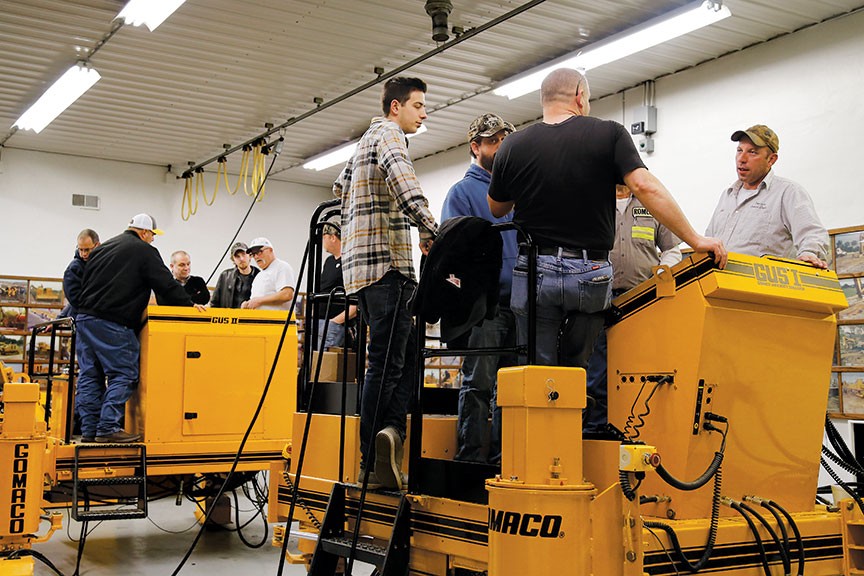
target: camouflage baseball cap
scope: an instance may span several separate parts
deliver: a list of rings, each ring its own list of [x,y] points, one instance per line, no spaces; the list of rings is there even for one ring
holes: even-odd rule
[[[511,123],[507,122],[495,114],[484,114],[473,121],[470,126],[468,132],[468,141],[470,142],[479,137],[490,137],[502,130],[504,130],[510,133],[515,132],[515,128]]]
[[[772,152],[777,153],[779,149],[779,139],[775,132],[765,125],[755,125],[745,130],[739,130],[733,133],[731,137],[731,141],[739,141],[746,136],[749,139],[758,147],[763,147],[767,146]]]

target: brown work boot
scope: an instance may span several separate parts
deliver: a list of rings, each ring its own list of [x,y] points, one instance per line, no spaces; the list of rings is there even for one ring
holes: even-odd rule
[[[101,436],[97,435],[95,438],[95,443],[133,443],[139,441],[141,437],[141,434],[129,433],[123,430],[120,430],[105,436]]]
[[[394,427],[388,426],[376,434],[375,441],[376,458],[375,471],[378,479],[382,484],[384,488],[395,490],[403,490],[403,481],[401,471],[401,464],[403,452],[403,445],[401,437]]]

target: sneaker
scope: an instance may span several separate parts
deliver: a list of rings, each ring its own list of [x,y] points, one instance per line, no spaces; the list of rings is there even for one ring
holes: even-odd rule
[[[388,426],[376,434],[375,441],[376,458],[375,471],[378,479],[385,489],[402,490],[401,458],[403,450],[401,437],[394,427]]]
[[[378,479],[376,475],[374,470],[370,471],[367,485],[367,489],[372,490],[377,490],[382,487],[382,483]],[[359,474],[357,481],[358,485],[362,485],[365,475],[365,469],[361,468]]]
[[[141,434],[129,433],[123,430],[120,430],[108,435],[102,436],[97,435],[95,438],[95,443],[131,443],[139,441],[141,437]]]
[[[80,439],[79,443],[94,443],[95,441],[95,437],[86,436],[82,436]]]

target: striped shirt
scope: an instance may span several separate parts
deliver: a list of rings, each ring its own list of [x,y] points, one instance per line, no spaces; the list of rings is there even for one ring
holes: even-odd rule
[[[437,225],[421,189],[408,153],[406,136],[397,123],[377,116],[359,142],[354,155],[347,163],[333,187],[334,194],[341,198],[342,222],[342,269],[345,289],[350,295],[378,281],[390,270],[396,270],[408,278],[414,279],[410,226],[412,222],[418,226],[421,241],[431,240],[437,231]]]

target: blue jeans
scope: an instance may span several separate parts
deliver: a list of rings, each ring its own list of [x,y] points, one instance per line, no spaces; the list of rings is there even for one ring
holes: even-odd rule
[[[326,350],[335,347],[342,347],[344,343],[345,329],[345,324],[340,324],[330,321],[327,330],[327,335],[323,347],[321,345],[324,333],[324,329],[328,321],[323,319],[318,319],[318,350]]]
[[[607,399],[608,395],[607,384],[608,377],[607,356],[607,341],[606,330],[602,329],[597,337],[587,370],[587,394],[593,398],[594,404],[590,406],[583,419],[583,432],[600,432],[607,422]]]
[[[388,426],[393,426],[404,440],[406,431],[406,419],[412,388],[416,384],[415,361],[416,337],[412,328],[412,319],[407,303],[417,284],[395,271],[391,271],[378,281],[358,292],[360,309],[369,328],[368,363],[361,394],[361,419],[360,423],[361,463],[374,462],[374,440],[376,433]],[[380,395],[380,410],[375,417]],[[388,358],[388,342],[391,344]]]
[[[459,395],[457,436],[458,446],[455,460],[484,462],[481,453],[490,412],[492,413],[492,427],[489,439],[488,462],[499,463],[501,456],[501,412],[497,404],[497,372],[499,368],[516,365],[515,355],[497,356],[468,356],[464,358],[461,369],[463,377]],[[496,316],[473,328],[468,339],[468,348],[514,347],[516,342],[515,321],[512,311],[508,308],[500,308]]]
[[[603,311],[611,305],[612,266],[608,261],[602,261],[541,255],[537,257],[536,360],[538,365],[576,366],[586,368],[596,338],[604,323]],[[519,343],[527,342],[528,317],[527,294],[527,256],[519,255],[514,271],[511,301],[511,307],[516,316]]]
[[[121,430],[120,422],[125,410],[125,404],[138,384],[139,370],[140,344],[134,330],[116,323],[80,313],[76,321],[79,357],[79,374],[77,386],[76,401],[81,419],[81,432],[84,437],[106,436]]]

